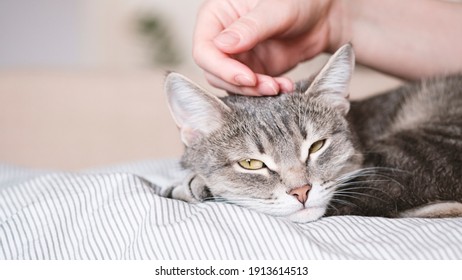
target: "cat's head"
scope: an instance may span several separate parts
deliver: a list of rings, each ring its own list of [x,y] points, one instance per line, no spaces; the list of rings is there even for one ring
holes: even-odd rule
[[[176,73],[170,73],[167,77],[165,86],[171,111],[180,130],[182,142],[187,146],[181,163],[203,179],[206,190],[191,190],[196,192],[195,197],[206,199],[205,195],[277,216],[284,216],[296,222],[305,222],[317,219],[324,215],[337,184],[360,167],[362,157],[356,149],[345,117],[349,110],[348,87],[354,66],[354,54],[350,45],[345,45],[334,54],[320,72],[309,82],[300,83],[297,92],[270,97],[229,96],[224,98],[218,98],[202,89],[186,78]]]

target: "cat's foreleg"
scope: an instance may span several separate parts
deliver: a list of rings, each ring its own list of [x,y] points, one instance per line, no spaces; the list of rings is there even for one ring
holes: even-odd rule
[[[211,196],[209,189],[206,186],[200,176],[193,174],[190,175],[186,176],[182,182],[175,185],[171,187],[167,188],[161,192],[161,196],[181,200],[188,202],[195,203],[203,201],[206,198]]]
[[[462,217],[462,203],[454,201],[448,201],[446,202],[440,202],[432,203],[405,211],[400,213],[400,217],[407,218],[412,218],[410,217],[419,218],[443,218],[458,217]]]

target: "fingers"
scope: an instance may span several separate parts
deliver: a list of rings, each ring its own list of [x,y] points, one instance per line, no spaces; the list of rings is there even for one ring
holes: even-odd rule
[[[294,82],[290,79],[286,77],[276,77],[275,80],[278,84],[280,88],[280,92],[283,93],[290,93],[294,91],[295,89]]]
[[[207,58],[203,59],[199,56],[196,61],[201,68],[205,70],[207,80],[213,86],[224,89],[228,91],[240,94],[257,96],[264,95],[274,95],[280,92],[288,93],[294,91],[294,85],[292,81],[285,77],[272,77],[267,75],[255,73],[242,63],[224,54],[210,46],[204,47],[200,49],[208,53]]]
[[[291,5],[281,5],[279,1],[273,1],[273,2],[264,3],[259,5],[242,16],[230,25],[213,40],[218,49],[226,53],[234,54],[250,50],[259,43],[277,34],[286,29],[293,17],[287,15],[288,9]]]
[[[194,46],[193,57],[198,65],[207,72],[212,74],[220,79],[236,86],[254,87],[257,83],[257,78],[255,73],[247,66],[223,53],[216,48],[212,42],[202,42],[204,43],[199,43]]]
[[[255,67],[247,61],[242,62],[233,58],[231,54],[237,54],[250,49],[262,41],[287,28],[288,22],[292,17],[287,15],[287,7],[291,5],[285,5],[279,1],[270,1],[264,2],[256,8],[252,8],[245,12],[243,7],[237,8],[233,2],[229,1],[217,1],[207,2],[200,11],[197,20],[194,37],[193,50],[193,57],[197,64],[205,71],[207,80],[214,86],[236,93],[248,95],[273,95],[279,92],[289,92],[293,90],[293,84],[289,79],[281,77],[273,77],[255,73],[251,68]]]
[[[229,83],[210,73],[205,72],[205,76],[207,80],[211,85],[225,90],[232,93],[245,95],[252,96],[269,96],[278,94],[280,92],[288,93],[289,92],[293,92],[294,86],[293,82],[289,79],[284,77],[280,77],[274,78],[265,75],[257,74],[257,85],[252,87],[242,86],[237,86]]]
[[[228,5],[227,1],[213,2],[207,2],[200,11],[197,19],[194,36],[193,51],[193,57],[196,63],[207,72],[211,73],[229,84],[240,86],[255,87],[257,80],[255,73],[250,68],[239,62],[233,59],[227,54],[218,49],[212,40],[225,28],[223,27],[232,23],[238,16],[234,18],[221,11],[231,11],[230,7],[215,6],[218,5]]]

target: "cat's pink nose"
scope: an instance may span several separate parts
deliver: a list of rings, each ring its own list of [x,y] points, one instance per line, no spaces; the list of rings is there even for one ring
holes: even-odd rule
[[[304,205],[308,198],[309,191],[311,190],[311,185],[308,184],[300,187],[297,187],[289,191],[288,194],[289,194],[297,198],[299,202],[303,204]]]

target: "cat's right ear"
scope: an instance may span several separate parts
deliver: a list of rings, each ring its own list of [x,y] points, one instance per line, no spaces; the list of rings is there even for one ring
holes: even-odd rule
[[[231,110],[219,99],[185,77],[177,73],[172,72],[167,75],[165,82],[164,89],[167,95],[168,102],[171,113],[176,123],[180,130],[181,138],[184,144],[188,146],[222,126],[224,115]]]
[[[313,96],[324,101],[328,105],[339,111],[342,115],[346,115],[348,113],[350,106],[348,99],[349,93],[348,88],[353,73],[355,62],[355,55],[351,44],[347,44],[343,46],[332,55],[326,64],[314,79],[305,93]]]

